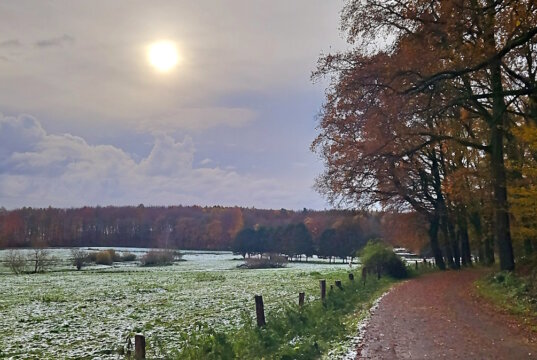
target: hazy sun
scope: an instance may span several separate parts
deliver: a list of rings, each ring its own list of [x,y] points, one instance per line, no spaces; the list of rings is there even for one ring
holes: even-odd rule
[[[179,56],[176,44],[170,41],[161,41],[153,43],[149,46],[148,53],[148,58],[151,65],[159,71],[163,72],[167,72],[174,68],[178,64],[179,60]]]

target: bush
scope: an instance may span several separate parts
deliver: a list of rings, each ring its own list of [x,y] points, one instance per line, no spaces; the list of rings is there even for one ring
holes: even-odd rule
[[[73,259],[73,264],[79,271],[83,267],[88,260],[88,254],[85,250],[74,248],[76,249],[71,249],[71,255]]]
[[[385,268],[387,273],[394,278],[398,279],[402,279],[408,276],[407,268],[402,259],[392,252],[385,264]]]
[[[110,257],[111,257],[113,262],[120,262],[121,260],[121,256],[113,249],[108,249],[104,251],[106,251],[110,253]]]
[[[28,256],[28,260],[31,264],[32,269],[31,273],[41,273],[46,271],[47,269],[55,264],[57,259],[53,257],[47,249],[37,247],[39,248],[34,248]]]
[[[267,255],[269,256],[258,258],[249,258],[245,259],[245,263],[238,266],[250,269],[254,269],[277,268],[284,268],[287,264],[287,257],[282,255],[274,254]]]
[[[21,251],[15,250],[11,250],[6,254],[5,259],[5,261],[10,269],[14,274],[20,274],[25,271],[26,260],[24,256]]]
[[[87,262],[91,263],[95,263],[96,262],[96,258],[97,252],[88,252],[87,258]]]
[[[136,260],[137,256],[130,252],[119,253],[114,249],[100,250],[102,251],[92,252],[88,253],[86,257],[86,262],[92,262],[98,264],[106,265],[110,265],[115,262],[131,262]]]
[[[111,265],[115,262],[128,261],[133,261],[131,260],[124,260],[123,256],[122,256],[113,249],[108,249],[95,252],[89,253],[86,258],[87,262],[93,262],[97,264],[106,265]],[[135,260],[135,256],[133,254],[134,258]],[[131,253],[126,253],[129,254]]]
[[[113,263],[113,259],[112,252],[108,250],[104,250],[96,253],[95,258],[95,262],[96,264],[107,265],[112,265]]]
[[[161,266],[172,265],[176,257],[178,256],[176,251],[170,250],[149,250],[141,259],[141,266]]]
[[[370,272],[374,271],[380,274],[386,274],[395,278],[406,278],[408,275],[407,268],[401,259],[388,247],[378,240],[370,240],[367,244],[361,251],[359,255],[362,263]]]
[[[131,262],[136,260],[137,258],[135,254],[128,252],[124,252],[126,253],[122,253],[120,260],[126,262]]]

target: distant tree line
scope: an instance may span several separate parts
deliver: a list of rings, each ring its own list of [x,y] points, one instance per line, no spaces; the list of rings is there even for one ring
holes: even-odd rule
[[[13,210],[0,209],[0,248],[29,248],[93,246],[167,248],[214,250],[235,250],[238,233],[245,239],[252,238],[250,242],[245,241],[246,253],[276,251],[291,256],[316,254],[329,257],[341,257],[357,246],[352,242],[363,243],[364,239],[380,237],[393,244],[405,244],[419,252],[427,241],[426,235],[415,231],[420,220],[419,215],[411,213],[403,214],[341,210],[315,211],[306,209],[297,211],[283,209],[273,210],[233,207],[172,206],[168,207],[152,207],[141,205],[121,207],[88,207],[68,209],[27,207]]]
[[[357,250],[361,249],[367,242],[363,232],[358,223],[349,222],[337,228],[331,228],[325,229],[317,239],[314,239],[308,229],[303,223],[291,224],[274,228],[260,227],[256,229],[252,228],[245,228],[238,233],[233,243],[232,251],[242,254],[244,257],[254,255],[269,253],[285,254],[290,258],[302,258],[304,255],[306,262],[309,257],[315,254],[319,256],[331,259],[336,258],[346,259],[348,257],[354,257]]]

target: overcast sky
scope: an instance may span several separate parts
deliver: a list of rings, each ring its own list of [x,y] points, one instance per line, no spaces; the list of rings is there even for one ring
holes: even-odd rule
[[[322,171],[322,165],[308,148],[316,133],[315,116],[322,105],[325,84],[312,84],[310,75],[320,54],[343,48],[344,44],[339,30],[339,13],[343,1],[310,0],[148,1],[33,1],[16,0],[0,2],[0,206],[11,208],[26,206],[40,207],[45,206],[74,207],[86,205],[234,205],[263,208],[327,208],[325,200],[312,189],[315,176]],[[168,73],[160,73],[148,64],[147,47],[158,39],[176,42],[181,62]]]

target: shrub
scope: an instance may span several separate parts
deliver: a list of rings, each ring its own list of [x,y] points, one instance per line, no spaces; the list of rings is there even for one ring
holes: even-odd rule
[[[120,262],[121,260],[121,256],[113,249],[108,249],[104,251],[106,251],[110,253],[110,257],[111,257],[113,262]]]
[[[43,248],[34,248],[28,256],[28,260],[32,265],[32,273],[41,273],[46,271],[46,269],[54,265],[57,259],[53,257],[47,249]]]
[[[360,253],[360,258],[363,265],[370,271],[376,271],[380,276],[380,272],[396,278],[406,278],[408,275],[407,269],[402,260],[388,247],[378,240],[370,240]]]
[[[137,259],[136,255],[130,252],[124,252],[126,253],[122,253],[120,260],[126,262],[131,262],[136,260]]]
[[[385,264],[385,268],[387,273],[394,278],[398,279],[407,278],[408,274],[407,268],[402,259],[392,252],[392,253],[388,258]]]
[[[287,262],[287,257],[282,255],[274,254],[269,254],[268,256],[259,258],[249,258],[245,259],[245,263],[238,267],[244,267],[250,269],[278,268],[282,268],[286,266]]]
[[[175,254],[178,252],[171,250],[149,250],[141,259],[141,266],[161,266],[172,265],[177,255]]]
[[[96,264],[107,265],[111,265],[115,262],[128,261],[123,259],[123,257],[113,249],[107,249],[96,252],[89,253],[87,256],[87,262],[95,262]]]
[[[5,258],[5,261],[10,269],[14,274],[20,274],[24,272],[26,261],[26,260],[24,256],[20,251],[16,250],[11,250],[6,254]]]
[[[87,258],[87,262],[93,263],[97,262],[96,261],[97,252],[88,252]]]
[[[74,248],[76,249],[71,249],[71,255],[73,259],[73,264],[79,271],[83,267],[88,260],[88,254],[85,250]]]
[[[95,258],[95,262],[96,264],[107,265],[111,265],[113,264],[113,260],[112,253],[108,250],[104,250],[96,253]]]

